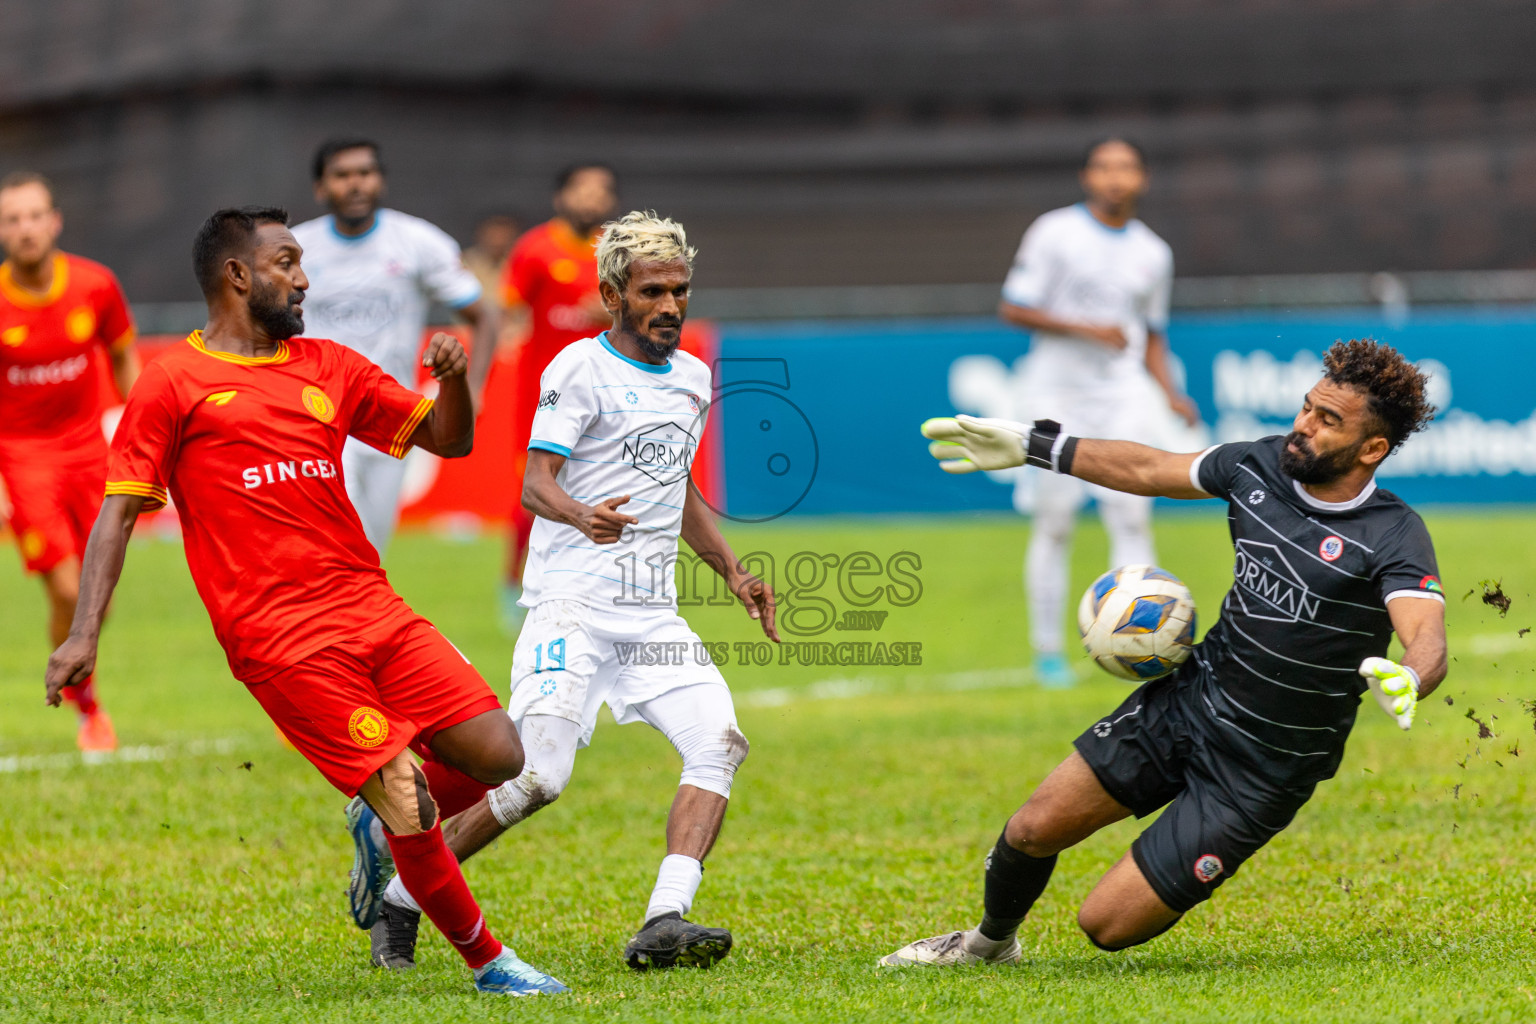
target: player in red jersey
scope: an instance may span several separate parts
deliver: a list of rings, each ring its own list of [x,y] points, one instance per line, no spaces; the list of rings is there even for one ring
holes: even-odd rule
[[[442,457],[466,456],[473,445],[473,417],[465,351],[450,334],[432,338],[423,361],[441,385],[437,404],[406,389],[364,357],[332,341],[299,337],[306,279],[285,210],[250,207],[217,211],[201,228],[193,248],[194,266],[209,308],[208,325],[150,365],[135,388],[113,442],[104,503],[86,548],[78,608],[68,637],[48,661],[47,700],[56,705],[63,687],[88,677],[95,661],[101,619],[119,576],[136,517],[173,496],[182,518],[189,569],[232,669],[294,745],[341,792],[362,797],[383,822],[396,869],[414,893],[424,890],[423,910],[464,957],[481,991],[508,994],[566,991],[563,985],[524,963],[492,936],[441,833],[439,818],[522,771],[523,754],[517,733],[490,688],[457,649],[394,594],[345,491],[339,468],[343,443],[349,435],[400,458],[413,444]],[[429,759],[416,767],[410,749]]]
[[[597,162],[566,167],[557,177],[553,205],[556,217],[523,233],[511,252],[503,280],[503,303],[511,314],[526,309],[529,331],[515,358],[513,493],[520,495],[532,420],[539,401],[539,382],[550,361],[569,343],[595,335],[610,324],[599,295],[595,251],[599,226],[612,217],[617,205],[617,179],[614,170]],[[503,617],[512,628],[519,626],[525,610],[517,606],[533,517],[518,502],[511,508]]]
[[[107,268],[56,248],[63,221],[46,178],[31,172],[17,172],[0,181],[0,243],[7,256],[0,268],[0,519],[11,522],[26,569],[42,578],[50,607],[49,632],[54,646],[64,641],[74,614],[86,538],[100,506],[107,456],[97,378],[97,347],[107,350],[117,388],[126,397],[139,373],[133,322],[118,282]],[[87,676],[64,694],[79,710],[78,746],[85,751],[115,750],[116,736],[110,719],[97,702],[93,677]]]

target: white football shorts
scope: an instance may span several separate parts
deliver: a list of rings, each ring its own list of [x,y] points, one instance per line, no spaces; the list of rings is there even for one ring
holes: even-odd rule
[[[515,646],[508,713],[518,727],[528,715],[550,715],[582,725],[581,748],[589,745],[601,706],[606,702],[619,724],[644,720],[634,708],[674,689],[705,683],[727,687],[724,679],[695,632],[674,610],[660,609],[653,611],[595,607],[578,601],[556,599],[540,602],[529,612]]]

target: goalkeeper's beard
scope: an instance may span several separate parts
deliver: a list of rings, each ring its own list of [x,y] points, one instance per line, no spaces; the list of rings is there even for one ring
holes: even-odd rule
[[[1286,439],[1287,444],[1280,453],[1279,464],[1282,471],[1302,484],[1319,485],[1331,483],[1345,475],[1356,461],[1363,446],[1364,440],[1329,453],[1319,453],[1313,449],[1307,439],[1294,430]]]

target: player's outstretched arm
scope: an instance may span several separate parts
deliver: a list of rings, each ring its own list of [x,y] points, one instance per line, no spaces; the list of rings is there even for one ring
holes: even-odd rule
[[[574,526],[596,544],[611,544],[618,541],[625,527],[640,522],[637,518],[616,510],[631,499],[627,495],[610,497],[590,506],[571,498],[557,482],[557,475],[566,462],[566,457],[558,453],[542,449],[529,449],[524,475],[524,485],[521,499],[523,508],[534,515],[549,520]]]
[[[721,533],[709,508],[690,479],[683,511],[681,537],[695,553],[726,581],[728,587],[743,603],[750,617],[758,621],[767,637],[776,643],[781,641],[776,628],[775,599],[772,588],[768,583],[745,569]]]
[[[467,379],[468,357],[457,337],[444,332],[437,332],[430,340],[423,356],[423,363],[439,383],[439,394],[431,410],[417,426],[411,436],[411,444],[445,458],[454,458],[469,455],[473,447],[474,425],[474,406]]]
[[[1126,493],[1177,498],[1203,498],[1211,496],[1193,485],[1189,472],[1199,453],[1172,453],[1133,442],[1075,438],[1060,433],[1059,425],[1043,419],[1031,425],[1000,419],[986,419],[962,415],[931,419],[922,424],[921,431],[931,442],[929,450],[946,472],[957,474],[1030,465],[1067,474]]]
[[[69,636],[50,657],[45,674],[46,702],[54,707],[60,704],[62,687],[82,682],[94,669],[100,632],[111,596],[120,577],[129,539],[144,502],[142,497],[135,495],[109,495],[105,499],[88,539],[81,572],[79,596]]]
[[[1418,696],[1422,700],[1435,690],[1448,674],[1448,653],[1443,603],[1431,598],[1400,597],[1388,603],[1387,608],[1393,629],[1405,649],[1399,663],[1414,670],[1419,680]]]

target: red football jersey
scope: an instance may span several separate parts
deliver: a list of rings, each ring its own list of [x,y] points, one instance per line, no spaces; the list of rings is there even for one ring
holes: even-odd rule
[[[180,511],[189,568],[235,677],[248,683],[261,680],[323,648],[414,614],[391,588],[344,489],[340,466],[343,443],[348,434],[399,458],[409,450],[411,435],[433,404],[404,388],[366,358],[332,341],[293,337],[269,357],[244,357],[207,350],[198,331],[148,365],[136,384],[112,443],[105,493],[145,496],[147,511],[164,505],[168,490]]]
[[[579,237],[563,219],[556,218],[528,230],[519,239],[509,256],[503,280],[503,299],[508,308],[526,304],[530,313],[530,332],[524,349],[532,358],[524,361],[535,377],[531,386],[536,388],[538,376],[553,357],[569,343],[598,334],[607,324],[594,324],[587,313],[597,294],[596,236]]]
[[[11,263],[0,264],[0,420],[0,446],[9,442],[48,441],[46,451],[51,457],[64,450],[105,449],[100,426],[101,410],[94,364],[97,346],[121,350],[133,342],[135,332],[129,309],[115,277],[106,267],[81,257],[61,253],[55,256],[52,287],[45,296],[23,290],[14,283]]]

